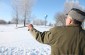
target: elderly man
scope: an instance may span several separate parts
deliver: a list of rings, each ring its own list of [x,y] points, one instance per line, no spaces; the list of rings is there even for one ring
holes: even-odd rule
[[[32,24],[28,25],[28,28],[30,32],[31,32],[35,39],[41,43],[47,44],[51,46],[51,55],[85,55],[85,32],[82,28],[81,25],[85,18],[85,12],[82,11],[78,9],[74,8],[72,9],[71,10],[68,14],[66,20],[66,26],[53,27],[53,28],[48,31],[42,32],[39,31],[34,28]]]

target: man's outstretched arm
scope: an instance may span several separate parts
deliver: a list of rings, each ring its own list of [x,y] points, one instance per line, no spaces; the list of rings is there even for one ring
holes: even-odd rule
[[[48,44],[50,45],[50,40],[52,39],[52,35],[51,31],[49,31],[41,32],[35,29],[31,23],[29,26],[28,24],[28,28],[29,30],[32,34],[35,39],[41,43]]]

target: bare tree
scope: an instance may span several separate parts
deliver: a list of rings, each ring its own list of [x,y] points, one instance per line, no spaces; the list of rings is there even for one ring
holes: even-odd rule
[[[64,13],[60,12],[61,13],[56,13],[55,18],[56,24],[54,25],[59,26],[64,26],[65,25],[65,21],[66,15]]]
[[[21,8],[22,15],[24,19],[24,26],[26,26],[26,19],[30,17],[31,15],[31,9],[33,4],[33,0],[21,0],[22,7],[21,5],[22,10]]]
[[[15,15],[17,19],[17,20],[16,20],[18,24],[18,20],[20,17],[20,19],[24,19],[24,26],[26,26],[26,20],[30,18],[31,14],[32,7],[34,3],[34,0],[12,0],[13,8],[16,15]]]
[[[20,6],[18,2],[20,2],[16,0],[12,0],[12,4],[13,12],[13,17],[12,21],[16,24],[16,28],[17,27],[19,20],[19,14],[20,10],[19,12],[19,6]]]
[[[72,8],[75,8],[82,9],[82,7],[79,2],[78,0],[69,0],[65,2],[64,7],[64,13],[68,13]]]

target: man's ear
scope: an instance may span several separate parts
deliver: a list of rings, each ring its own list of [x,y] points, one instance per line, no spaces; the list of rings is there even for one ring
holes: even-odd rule
[[[72,18],[71,20],[70,18],[69,24],[72,24],[73,22]]]

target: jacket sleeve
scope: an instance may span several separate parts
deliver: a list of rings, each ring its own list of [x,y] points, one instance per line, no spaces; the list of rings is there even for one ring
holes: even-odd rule
[[[52,37],[52,33],[51,30],[42,32],[39,31],[34,28],[31,30],[30,31],[31,33],[35,39],[41,43],[47,44],[50,45],[50,41]]]

